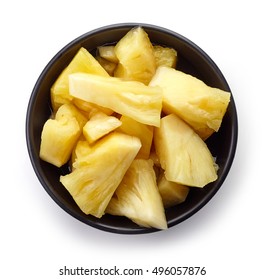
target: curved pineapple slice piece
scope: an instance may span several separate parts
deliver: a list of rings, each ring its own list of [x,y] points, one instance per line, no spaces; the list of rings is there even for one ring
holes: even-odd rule
[[[54,112],[63,104],[71,103],[72,98],[69,94],[69,87],[68,78],[69,74],[78,72],[91,73],[103,76],[109,76],[108,74],[100,64],[85,48],[81,47],[77,53],[66,68],[62,72],[54,83],[51,88],[51,101]]]
[[[116,69],[114,76],[122,78],[128,80],[132,80],[141,82],[147,85],[150,81],[156,70],[156,63],[155,59],[153,46],[147,34],[142,27],[132,28],[124,37],[123,36],[120,40],[116,45],[114,50],[117,58],[119,62]]]
[[[166,116],[161,119],[161,124],[160,128],[154,128],[154,141],[156,152],[159,158],[161,166],[165,171],[165,176],[167,180],[188,186],[203,187],[209,183],[214,181],[217,179],[217,175],[214,160],[205,142],[195,133],[193,129],[177,116],[172,114]]]
[[[153,160],[135,159],[125,175],[121,183],[117,189],[108,206],[106,212],[114,215],[125,216],[141,226],[148,227],[152,227],[160,229],[167,229],[167,224],[163,204],[156,183],[156,177],[153,168]]]
[[[186,122],[193,127],[196,132],[204,139],[210,136],[214,131],[218,131],[230,100],[230,92],[224,91],[217,88],[210,87],[200,80],[192,76],[169,67],[160,66],[157,70],[155,75],[150,83],[151,86],[160,86],[163,90],[163,111],[167,114],[175,113],[179,116]]]
[[[138,138],[119,133],[112,133],[95,143],[91,148],[87,146],[88,153],[80,158],[76,158],[74,166],[75,168],[70,174],[60,177],[61,182],[69,192],[81,210],[86,214],[90,214],[99,218],[105,213],[105,210],[111,198],[124,176],[127,170],[138,152],[141,146],[140,140]]]
[[[70,74],[69,79],[70,95],[79,99],[99,105],[111,109],[116,112],[134,119],[142,123],[155,126],[159,126],[160,122],[160,117],[162,106],[162,90],[158,87],[153,87],[147,86],[142,83],[134,81],[124,81],[115,77],[104,77],[96,75],[80,73]]]

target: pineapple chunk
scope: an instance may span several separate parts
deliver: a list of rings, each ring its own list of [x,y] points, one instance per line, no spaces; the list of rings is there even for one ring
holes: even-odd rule
[[[189,192],[190,187],[173,182],[167,180],[163,173],[160,177],[158,181],[158,187],[160,194],[162,198],[163,204],[165,208],[171,207],[181,203],[185,201]]]
[[[114,130],[118,127],[120,127],[122,123],[120,120],[113,116],[109,116],[101,112],[96,112],[98,113],[93,114],[89,121],[87,122],[83,128],[83,133],[87,141],[91,144],[100,138],[104,136]]]
[[[107,60],[99,56],[96,57],[97,60],[100,64],[106,71],[110,76],[114,76],[114,72],[117,66],[117,64],[113,62]]]
[[[162,106],[162,90],[158,87],[150,87],[135,81],[124,81],[114,77],[104,77],[90,74],[76,73],[69,76],[70,95],[77,98],[105,107],[109,108],[118,113],[132,118],[142,123],[155,126],[159,126],[160,122],[160,117]]]
[[[58,167],[60,167],[66,163],[70,159],[71,151],[79,137],[81,132],[80,128],[77,121],[74,119],[70,119],[64,118],[59,121],[54,119],[47,120],[43,127],[41,136],[40,155],[41,159]]]
[[[73,172],[67,175],[59,177],[61,182],[70,193],[77,204],[84,213],[92,215],[99,218],[103,215],[108,204],[116,189],[122,180],[126,172],[139,150],[141,146],[140,140],[138,138],[119,133],[111,133],[91,147],[88,154],[82,158],[82,164],[76,166]]]
[[[161,119],[161,124],[160,128],[154,128],[154,142],[156,151],[160,161],[161,166],[165,171],[165,176],[167,180],[188,186],[203,187],[209,183],[215,181],[217,177],[214,160],[208,148],[205,143],[193,129],[177,116],[171,113],[170,115],[166,116]]]
[[[119,62],[115,52],[115,46],[111,45],[106,46],[105,44],[104,46],[100,46],[97,48],[99,56],[104,59],[115,64],[117,64]]]
[[[71,156],[72,151],[82,131],[82,127],[87,119],[72,105],[68,104],[63,104],[58,110],[55,116],[55,119],[50,119],[45,122],[41,135],[40,156],[41,159],[54,165],[60,167],[66,163],[67,163]]]
[[[156,64],[153,47],[150,41],[147,33],[140,27],[131,29],[116,45],[115,48],[115,53],[119,61],[119,62],[115,71],[115,76],[120,77],[127,80],[132,80],[141,82],[147,85],[150,81],[156,70]]]
[[[219,89],[210,87],[208,86],[200,80],[192,76],[168,67],[160,66],[157,71],[150,84],[152,86],[160,86],[163,90],[163,111],[167,114],[174,113],[181,117],[185,121],[194,128],[195,131],[204,139],[208,138],[214,131],[218,131],[230,100],[230,93]]]
[[[78,108],[82,111],[88,113],[88,115],[92,114],[96,112],[100,111],[106,114],[107,115],[111,115],[113,114],[113,110],[100,106],[97,105],[89,102],[87,102],[77,98],[73,98],[72,103]]]
[[[81,159],[85,157],[91,152],[92,146],[88,143],[83,135],[81,135],[79,139],[72,152],[71,159],[71,170],[74,170],[75,168],[76,162]]]
[[[85,48],[81,47],[68,66],[64,69],[51,88],[51,101],[53,110],[56,111],[63,104],[71,102],[72,98],[69,94],[68,75],[72,73],[80,72],[89,73],[95,74],[103,76],[108,76],[108,74],[99,63]]]
[[[142,146],[136,158],[148,159],[150,155],[150,150],[152,145],[153,133],[154,128],[151,126],[137,122],[135,120],[125,116],[121,116],[120,120],[122,124],[118,130],[126,134],[138,137],[141,140]]]
[[[88,120],[88,118],[79,110],[72,104],[65,104],[61,106],[58,111],[57,111],[55,116],[56,120],[59,120],[65,117],[70,119],[71,118],[75,118],[77,121],[81,129],[82,129]]]
[[[175,49],[166,47],[163,47],[159,45],[155,45],[154,48],[154,54],[156,62],[157,67],[161,66],[165,66],[174,68],[176,67],[177,57],[177,53]]]
[[[114,215],[125,216],[141,226],[148,227],[152,227],[160,229],[166,229],[167,225],[163,203],[156,184],[156,177],[153,168],[153,164],[152,160],[137,159],[134,160],[124,177],[121,183],[117,189],[108,206],[106,212]]]

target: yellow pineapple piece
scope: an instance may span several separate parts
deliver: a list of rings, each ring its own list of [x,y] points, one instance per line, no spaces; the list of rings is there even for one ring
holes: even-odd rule
[[[69,75],[70,95],[79,99],[112,109],[115,112],[132,118],[142,123],[155,126],[159,126],[160,122],[160,117],[162,105],[162,90],[158,87],[150,87],[135,81],[126,81],[113,77],[104,77],[96,75],[79,73]]]
[[[59,177],[61,182],[70,193],[77,204],[84,213],[92,215],[99,218],[103,215],[108,204],[116,189],[122,180],[126,172],[139,150],[141,146],[140,140],[138,138],[119,133],[112,133],[99,140],[96,144],[92,146],[87,155],[77,160],[74,171],[67,175]]]
[[[66,163],[70,159],[71,151],[79,137],[81,132],[80,128],[76,119],[70,119],[64,118],[59,121],[52,119],[47,120],[43,128],[41,136],[40,157],[41,159],[54,165],[60,167]]]
[[[92,115],[92,116],[83,128],[83,133],[87,141],[91,144],[96,141],[100,138],[111,132],[117,128],[121,126],[122,122],[120,120],[113,116],[109,116],[101,112],[96,112],[96,113]]]
[[[95,57],[100,64],[106,71],[110,76],[114,76],[114,72],[117,66],[117,64],[113,62],[107,60],[100,56]]]
[[[215,181],[217,177],[214,160],[205,142],[195,133],[193,129],[177,116],[173,114],[171,114],[162,118],[160,128],[154,128],[154,141],[155,149],[160,161],[161,166],[165,171],[165,176],[168,181],[172,181],[184,185],[198,187],[203,187],[209,183]]]
[[[139,81],[147,85],[156,71],[156,63],[154,53],[153,46],[149,39],[148,35],[141,26],[130,30],[116,45],[114,50],[119,62],[115,71],[115,76],[120,77],[124,79],[129,80]]]
[[[118,130],[129,135],[135,136],[139,138],[141,140],[142,146],[136,158],[148,159],[150,155],[150,150],[152,145],[153,133],[154,128],[151,126],[144,124],[140,123],[135,120],[125,116],[123,116],[119,119],[122,123],[119,129]]]
[[[177,52],[175,49],[161,46],[159,45],[155,45],[154,48],[154,54],[156,62],[157,67],[161,66],[165,66],[174,68],[176,67],[177,57]]]
[[[79,72],[90,73],[99,75],[104,76],[108,76],[108,74],[99,63],[85,48],[81,47],[77,53],[69,64],[62,72],[54,83],[51,88],[51,101],[53,110],[56,111],[63,104],[71,102],[72,98],[69,94],[69,89],[68,78],[69,74]]]
[[[104,59],[115,64],[117,64],[119,62],[115,52],[115,46],[111,45],[103,45],[105,46],[100,46],[97,48],[99,56]]]
[[[174,113],[181,117],[186,122],[193,127],[196,132],[204,139],[210,136],[214,132],[219,130],[224,115],[225,115],[230,99],[230,93],[219,89],[210,87],[208,86],[200,80],[192,76],[168,67],[161,66],[157,70],[150,84],[152,86],[160,86],[163,90],[163,109],[166,114]]]
[[[158,183],[158,187],[160,194],[161,195],[164,207],[167,208],[181,203],[185,201],[189,192],[189,187],[174,182],[168,181],[163,173],[159,178]]]
[[[71,169],[72,171],[75,169],[76,161],[80,160],[81,159],[86,157],[91,151],[92,147],[87,141],[83,135],[81,135],[78,140],[76,145],[75,146],[72,151],[71,158]]]
[[[160,229],[166,229],[167,225],[164,208],[162,202],[162,200],[157,187],[155,173],[153,169],[153,163],[151,160],[135,159],[132,163],[124,177],[121,183],[117,189],[108,206],[106,212],[114,215],[125,216],[141,226],[148,227],[152,227]]]
[[[72,103],[73,104],[79,109],[84,112],[88,113],[88,117],[91,113],[92,114],[99,111],[105,113],[107,115],[111,115],[113,114],[113,110],[100,106],[97,105],[77,98],[73,98]]]
[[[87,116],[83,115],[85,114],[79,110],[72,104],[65,104],[61,106],[58,111],[57,111],[55,116],[56,120],[60,120],[60,119],[65,117],[68,118],[75,118],[77,121],[81,129],[82,129],[88,120]]]
[[[69,161],[73,149],[78,139],[82,132],[82,127],[84,124],[86,119],[73,105],[67,104],[63,104],[58,110],[55,116],[55,119],[48,119],[44,124],[41,136],[40,155],[41,159],[50,163],[58,167],[60,167]]]

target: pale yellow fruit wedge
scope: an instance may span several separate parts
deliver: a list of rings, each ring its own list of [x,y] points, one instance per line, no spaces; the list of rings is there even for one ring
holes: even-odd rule
[[[142,123],[155,126],[159,126],[160,122],[160,117],[162,106],[162,90],[158,87],[150,87],[135,81],[126,81],[113,77],[105,77],[89,74],[77,73],[69,76],[70,95],[88,102],[91,102],[98,105],[109,108],[118,113],[134,119]]]
[[[162,202],[162,200],[157,187],[155,173],[153,169],[153,163],[151,160],[138,159],[134,160],[124,177],[121,183],[117,189],[108,206],[106,212],[114,215],[125,216],[141,226],[162,229],[166,229],[167,225],[164,208]]]
[[[110,76],[114,76],[114,72],[117,66],[117,64],[108,60],[107,60],[100,56],[95,57],[100,64],[106,71]]]
[[[69,89],[68,78],[69,74],[79,72],[90,73],[99,75],[104,76],[108,76],[108,74],[95,58],[84,48],[82,46],[69,64],[62,72],[54,83],[51,88],[51,101],[54,112],[63,104],[71,102],[72,98],[69,94]]]
[[[72,104],[65,104],[61,106],[58,111],[57,111],[55,116],[56,120],[60,120],[60,119],[65,117],[69,119],[71,118],[75,118],[77,121],[81,129],[82,129],[88,120],[87,116],[80,110],[77,108]]]
[[[73,104],[79,109],[84,112],[86,112],[88,116],[91,114],[92,114],[99,111],[104,113],[107,115],[111,115],[113,114],[113,110],[100,106],[97,105],[77,98],[73,98],[72,103]]]
[[[165,208],[171,207],[181,203],[185,201],[189,192],[189,187],[173,182],[167,180],[164,174],[161,174],[158,180],[158,187],[160,194],[162,198],[163,204]]]
[[[93,143],[102,137],[111,132],[117,128],[121,126],[122,122],[117,118],[113,116],[109,116],[101,112],[96,112],[96,113],[92,115],[88,122],[87,122],[83,128],[83,133],[87,141],[91,144]]]
[[[147,34],[142,27],[138,27],[130,30],[116,45],[114,50],[119,62],[115,71],[115,76],[128,80],[138,81],[143,83],[147,85],[156,71],[156,64],[153,47]]]
[[[70,166],[72,171],[75,169],[76,161],[81,160],[79,159],[86,157],[91,151],[92,147],[93,146],[89,144],[83,135],[81,135],[78,140],[77,143],[73,149],[72,152]]]
[[[217,177],[214,160],[205,142],[195,133],[193,129],[177,116],[173,114],[171,114],[162,118],[160,128],[154,128],[154,142],[157,155],[158,155],[161,166],[165,171],[165,176],[168,181],[172,181],[184,185],[196,187],[203,187],[209,183],[215,181]]]
[[[87,119],[72,105],[68,104],[63,104],[58,110],[55,116],[55,119],[50,119],[45,122],[41,135],[40,156],[41,159],[50,163],[58,167],[60,167],[69,161],[73,149],[78,140],[78,139],[82,132],[82,127]]]
[[[104,46],[100,46],[97,48],[98,54],[99,56],[104,59],[115,64],[117,64],[119,62],[115,52],[115,46],[113,45],[102,45]]]
[[[150,155],[151,146],[152,146],[153,133],[154,129],[153,126],[148,126],[150,125],[143,124],[135,120],[125,116],[123,116],[119,119],[122,123],[118,130],[126,134],[138,137],[141,140],[142,146],[136,158],[148,159]]]
[[[176,67],[177,57],[177,52],[175,49],[161,46],[159,45],[155,45],[154,48],[154,53],[156,64],[157,67],[161,66],[165,66],[174,68]]]
[[[59,121],[54,119],[50,119],[46,121],[43,128],[41,136],[40,154],[40,158],[45,161],[50,163],[58,167],[60,167],[66,163],[70,158],[71,152],[79,136],[80,136],[81,130],[77,121],[74,119],[63,118]]]
[[[168,67],[161,66],[157,70],[155,75],[150,83],[151,86],[160,86],[163,90],[163,111],[167,114],[174,113],[181,117],[186,122],[193,127],[196,132],[204,139],[211,135],[213,131],[218,131],[221,125],[224,114],[225,115],[230,99],[230,93],[216,88],[210,87],[200,80],[192,76]]]
[[[99,218],[103,215],[108,204],[116,189],[122,180],[127,170],[131,164],[141,146],[140,140],[138,138],[119,133],[112,133],[97,142],[92,147],[89,153],[85,158],[81,165],[77,166],[72,173],[60,177],[61,182],[69,192],[81,210],[86,214],[90,214]]]

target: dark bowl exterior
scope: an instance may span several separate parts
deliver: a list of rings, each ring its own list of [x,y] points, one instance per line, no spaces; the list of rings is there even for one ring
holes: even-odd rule
[[[93,227],[110,232],[126,234],[136,234],[155,232],[158,229],[146,228],[141,228],[129,220],[123,217],[116,217],[106,214],[100,220],[90,215],[85,215],[78,207],[70,195],[60,182],[59,179],[60,175],[68,173],[68,169],[67,164],[61,168],[55,167],[43,161],[39,157],[39,153],[41,134],[42,129],[45,122],[50,116],[51,112],[50,99],[50,88],[60,73],[69,63],[80,47],[84,47],[93,54],[98,46],[116,42],[132,28],[136,26],[142,26],[148,34],[150,39],[153,43],[175,48],[178,53],[178,60],[177,69],[193,75],[201,79],[207,84],[227,91],[231,91],[223,75],[217,66],[207,54],[191,41],[177,33],[167,29],[148,24],[134,23],[126,23],[107,26],[89,32],[72,41],[56,54],[46,66],[36,83],[29,101],[26,119],[26,134],[27,146],[31,162],[35,172],[41,184],[54,201],[63,209],[68,213],[77,219]],[[166,210],[166,214],[169,228],[187,219],[200,209],[212,198],[222,185],[231,167],[236,150],[238,130],[237,116],[235,103],[232,95],[231,100],[219,132],[215,134],[208,139],[207,144],[213,155],[217,158],[217,162],[219,166],[218,176],[218,180],[208,185],[202,189],[196,188],[192,188],[186,202],[170,208]]]

